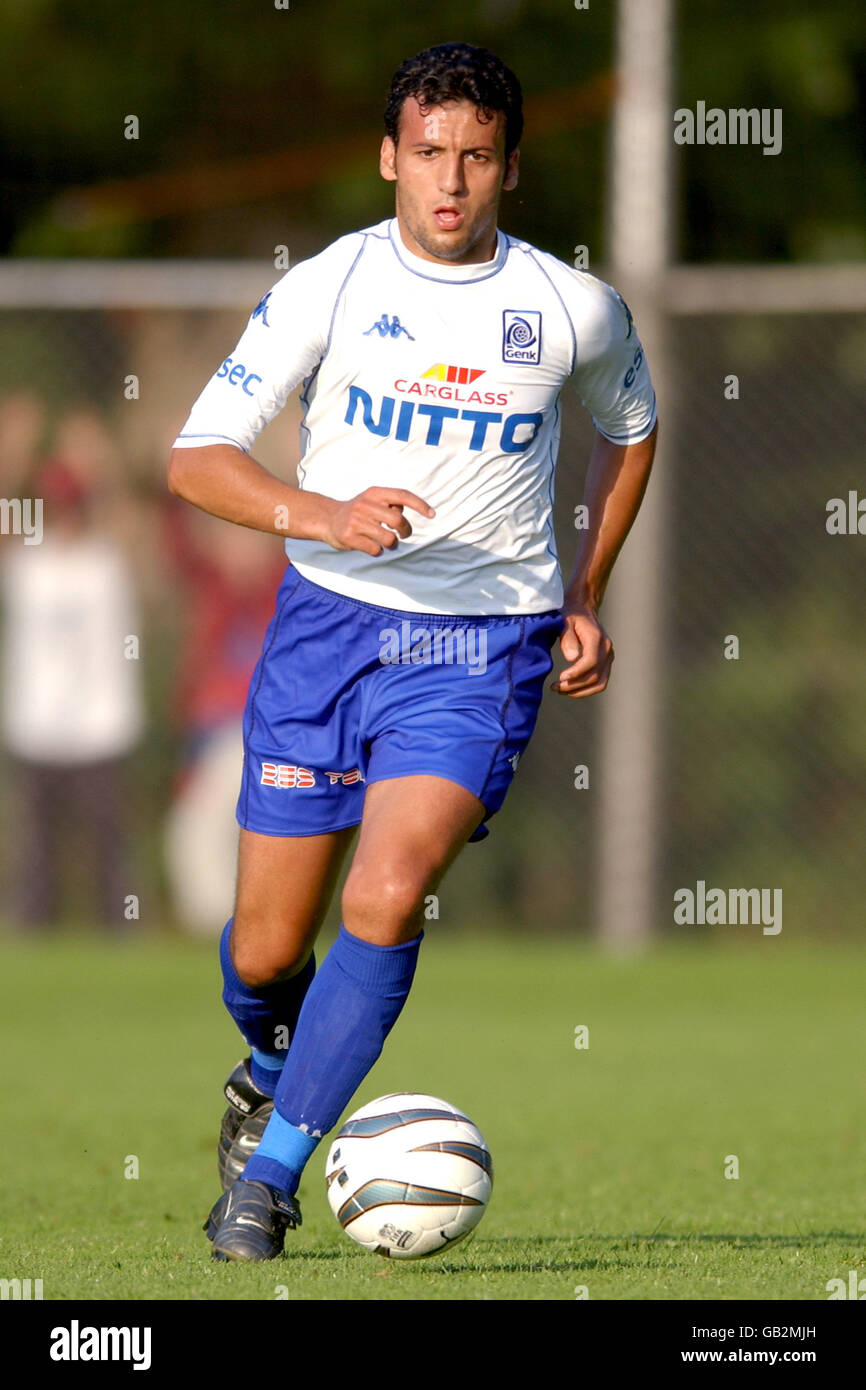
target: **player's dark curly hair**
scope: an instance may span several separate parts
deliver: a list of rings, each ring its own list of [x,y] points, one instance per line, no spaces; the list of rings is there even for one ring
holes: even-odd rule
[[[516,75],[489,50],[466,43],[452,42],[434,46],[404,61],[394,75],[385,110],[386,133],[397,143],[400,113],[406,98],[415,97],[423,111],[447,101],[468,100],[475,104],[480,120],[491,121],[497,111],[504,113],[506,121],[505,148],[506,157],[517,147],[523,130],[522,91]]]

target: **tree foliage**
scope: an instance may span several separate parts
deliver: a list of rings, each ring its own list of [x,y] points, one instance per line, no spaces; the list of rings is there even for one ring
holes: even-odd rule
[[[404,57],[432,43],[459,37],[494,48],[521,76],[530,114],[524,145],[521,184],[506,206],[504,225],[566,257],[578,241],[602,261],[608,110],[591,95],[613,64],[615,5],[597,0],[581,11],[560,0],[442,0],[434,7],[397,7],[387,0],[293,0],[285,10],[266,0],[149,0],[145,5],[104,0],[7,0],[0,12],[0,132],[6,189],[0,221],[0,245],[16,255],[259,255],[280,226],[315,229],[317,243],[390,212],[390,192],[375,175],[382,106],[391,72]],[[864,252],[866,42],[858,0],[816,8],[800,0],[706,0],[679,7],[674,108],[704,100],[708,105],[782,108],[784,151],[773,158],[754,148],[693,147],[676,150],[679,253],[687,260],[854,259]],[[262,154],[292,152],[308,158],[302,174],[264,175],[240,196],[225,171],[242,171]],[[103,190],[108,183],[139,189],[133,210],[110,216],[61,198],[65,190]],[[137,182],[154,174],[177,176],[169,210],[148,211],[149,186]],[[124,118],[134,113],[140,121],[139,139],[124,139]],[[532,110],[545,112],[533,130]]]

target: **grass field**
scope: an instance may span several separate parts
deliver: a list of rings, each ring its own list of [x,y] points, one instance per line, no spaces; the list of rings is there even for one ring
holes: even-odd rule
[[[866,1267],[863,1196],[866,1083],[862,1049],[866,951],[802,949],[782,938],[764,938],[727,949],[664,948],[633,962],[607,959],[585,946],[550,940],[530,947],[503,937],[466,940],[433,927],[427,933],[415,990],[383,1056],[351,1106],[393,1090],[425,1090],[462,1106],[479,1124],[493,1151],[496,1175],[492,1204],[474,1238],[427,1262],[386,1262],[355,1247],[337,1227],[325,1202],[323,1145],[311,1162],[300,1193],[305,1225],[287,1238],[286,1259],[256,1266],[214,1265],[199,1225],[217,1194],[213,1150],[222,1108],[220,1086],[242,1049],[220,1003],[215,948],[175,939],[111,945],[86,937],[40,943],[0,942],[0,1023],[5,1080],[0,1276],[42,1279],[46,1299],[574,1299],[581,1285],[592,1299],[827,1299],[826,1281]],[[575,1026],[589,1027],[589,1048],[574,1048]],[[723,1176],[729,1155],[739,1158],[739,1179]],[[123,1176],[130,1154],[138,1158],[139,1178]]]

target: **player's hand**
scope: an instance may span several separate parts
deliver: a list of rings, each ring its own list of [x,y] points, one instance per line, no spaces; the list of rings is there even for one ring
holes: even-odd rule
[[[344,502],[334,502],[326,518],[323,535],[327,543],[337,550],[358,550],[374,556],[380,555],[384,549],[392,549],[399,540],[410,536],[413,531],[402,510],[407,507],[428,518],[435,516],[434,510],[422,499],[410,491],[395,488],[371,487],[355,498]]]
[[[560,650],[569,665],[549,687],[558,693],[574,698],[583,698],[603,691],[607,686],[614,657],[613,644],[591,608],[563,612],[565,628],[560,639]]]

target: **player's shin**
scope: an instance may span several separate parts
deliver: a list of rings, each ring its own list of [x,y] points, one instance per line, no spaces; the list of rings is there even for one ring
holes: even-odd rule
[[[309,990],[299,1017],[291,1050],[277,1086],[274,1111],[257,1150],[243,1170],[244,1179],[260,1181],[292,1194],[296,1193],[302,1171],[322,1136],[330,1130],[376,1061],[410,991],[423,933],[413,940],[397,946],[376,946],[352,935],[341,925],[339,934]]]
[[[250,1075],[258,1090],[272,1098],[286,1058],[286,1051],[293,1036],[304,999],[315,974],[315,959],[312,955],[302,970],[290,979],[263,986],[249,986],[238,976],[231,958],[230,943],[232,920],[223,931],[220,943],[220,956],[224,985],[222,997],[226,1007],[251,1050]]]

